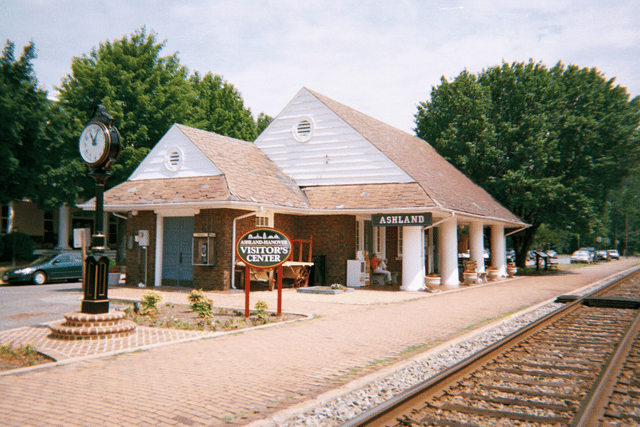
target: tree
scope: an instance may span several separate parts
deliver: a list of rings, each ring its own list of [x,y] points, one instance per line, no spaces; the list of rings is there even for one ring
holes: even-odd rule
[[[193,92],[186,81],[188,70],[180,64],[176,53],[166,57],[159,56],[165,42],[157,42],[155,33],[148,34],[144,27],[132,34],[111,42],[100,43],[98,48],[93,48],[90,54],[74,58],[71,65],[72,73],[63,79],[59,92],[59,107],[69,122],[63,143],[72,148],[73,156],[62,159],[61,166],[71,173],[78,171],[77,137],[95,105],[102,104],[114,118],[126,147],[121,154],[121,158],[112,170],[113,178],[106,182],[108,186],[113,186],[126,179],[139,162],[175,122],[186,123],[192,109]],[[93,192],[93,185],[82,185],[85,189],[83,196],[90,196]],[[74,179],[85,181],[80,176]]]
[[[550,70],[541,63],[524,63],[503,64],[474,75],[465,70],[450,83],[443,76],[440,86],[432,88],[431,101],[420,103],[416,117],[416,134],[430,143],[436,150],[499,201],[532,227],[512,237],[519,267],[524,266],[525,256],[538,229],[544,223],[555,229],[588,234],[599,221],[599,214],[608,194],[638,161],[638,147],[632,143],[640,118],[640,99],[630,100],[625,88],[614,86],[614,79],[608,80],[595,69],[565,66],[560,62]]]
[[[265,116],[261,115],[258,124],[254,122],[251,111],[245,108],[239,92],[219,76],[209,73],[202,77],[196,72],[189,77],[187,69],[180,65],[177,53],[164,57],[159,55],[166,42],[158,42],[155,32],[147,33],[144,27],[127,37],[111,42],[100,43],[90,54],[74,58],[71,65],[72,73],[63,79],[59,92],[59,102],[50,113],[52,118],[47,141],[55,151],[43,181],[58,190],[50,194],[48,204],[72,203],[78,196],[86,198],[93,195],[95,184],[87,176],[87,171],[78,154],[77,138],[95,105],[102,104],[114,118],[125,146],[118,161],[111,169],[112,176],[106,183],[110,188],[126,180],[148,153],[175,122],[253,142]]]
[[[189,78],[189,82],[194,90],[195,94],[195,115],[192,119],[196,128],[247,141],[254,141],[258,135],[256,123],[253,118],[250,110],[245,108],[241,95],[234,86],[223,80],[221,76],[208,73],[202,78],[197,71]]]
[[[31,63],[36,57],[35,48],[32,42],[24,47],[22,55],[17,61],[14,56],[14,43],[7,41],[0,60],[0,131],[0,156],[3,160],[3,170],[0,174],[0,205],[27,198],[36,198],[43,190],[38,178],[42,169],[44,148],[42,138],[43,130],[46,120],[45,114],[49,104],[46,91],[37,87],[37,80]]]

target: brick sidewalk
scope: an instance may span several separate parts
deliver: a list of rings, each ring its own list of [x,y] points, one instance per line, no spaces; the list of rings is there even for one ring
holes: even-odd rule
[[[494,320],[594,282],[636,265],[637,259],[626,260],[576,269],[562,274],[506,280],[484,286],[462,287],[457,292],[419,293],[362,291],[336,296],[285,292],[283,310],[316,315],[314,319],[192,341],[193,337],[182,337],[183,342],[172,345],[154,346],[140,342],[145,350],[114,355],[115,342],[105,351],[109,356],[46,368],[32,369],[0,376],[0,420],[3,425],[59,425],[70,426],[101,425],[137,426],[158,425],[224,425],[228,420],[240,425],[267,418],[282,410],[292,410],[307,401],[392,363],[408,359],[405,352],[414,347],[429,348]],[[244,306],[244,294],[231,292],[213,294],[214,304],[239,307]],[[126,288],[110,289],[111,298],[138,298],[145,290]],[[275,307],[275,293],[251,294],[252,305],[259,299],[267,300],[270,307]],[[167,301],[179,302],[186,297],[186,292],[166,292],[161,290]],[[67,349],[59,352],[66,357],[78,357],[84,353],[74,353]],[[22,329],[9,331],[19,334]]]

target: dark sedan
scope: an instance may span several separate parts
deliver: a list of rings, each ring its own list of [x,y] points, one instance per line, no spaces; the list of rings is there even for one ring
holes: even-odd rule
[[[80,281],[82,278],[82,267],[83,263],[82,254],[73,252],[75,253],[66,253],[43,256],[27,266],[8,270],[3,274],[2,279],[5,283],[24,282],[32,282],[36,284],[43,284],[47,282],[69,280]]]

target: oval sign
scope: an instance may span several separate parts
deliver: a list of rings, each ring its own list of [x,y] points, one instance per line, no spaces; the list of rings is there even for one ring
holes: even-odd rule
[[[261,269],[274,268],[284,263],[289,257],[292,247],[291,242],[287,235],[282,232],[272,228],[257,228],[248,231],[239,238],[236,243],[236,252],[238,257],[248,266]]]

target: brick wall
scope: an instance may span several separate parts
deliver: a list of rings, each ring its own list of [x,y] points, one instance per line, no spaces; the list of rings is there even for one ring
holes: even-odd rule
[[[313,256],[325,256],[325,286],[335,283],[346,284],[346,260],[355,258],[355,217],[350,215],[291,216],[283,215],[276,215],[276,229],[279,222],[284,227],[295,229],[295,233],[288,235],[293,239],[308,239],[313,236]]]
[[[154,282],[156,237],[155,229],[156,225],[156,214],[150,211],[141,211],[136,215],[131,217],[126,221],[125,232],[126,274],[126,285],[135,286],[139,283],[144,283],[145,279],[145,255],[146,257],[146,282],[147,286],[154,286]],[[149,230],[149,246],[146,251],[133,239],[137,235],[139,230]]]
[[[284,232],[292,239],[308,239],[313,236],[313,256],[321,255],[325,257],[325,285],[336,283],[346,284],[346,260],[355,258],[355,217],[348,215],[336,215],[306,216],[276,214],[274,218],[274,227]],[[251,211],[225,209],[202,210],[194,218],[194,233],[216,233],[215,242],[215,262],[211,265],[203,266],[197,265],[193,266],[194,288],[209,290],[229,290],[231,285],[231,269],[232,253],[235,249],[233,239],[233,219],[246,214]],[[154,286],[156,239],[156,215],[149,211],[140,211],[136,216],[132,216],[126,223],[126,237],[127,285],[134,286],[144,281],[144,262],[145,252],[133,239],[141,229],[150,230],[150,245],[147,250],[147,286]],[[255,228],[255,217],[251,216],[237,221],[236,238],[250,229]],[[241,283],[236,283],[236,287],[242,287]]]

